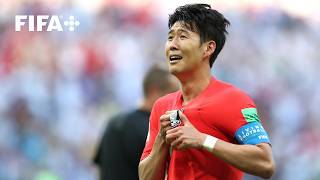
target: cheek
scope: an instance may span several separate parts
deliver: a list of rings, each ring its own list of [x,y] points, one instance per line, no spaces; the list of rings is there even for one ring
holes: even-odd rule
[[[165,54],[167,58],[169,54],[169,44],[170,43],[166,42],[165,47]]]
[[[197,58],[201,57],[203,54],[203,53],[202,49],[197,46],[193,46],[191,47],[190,47],[188,52],[189,52],[190,57]]]

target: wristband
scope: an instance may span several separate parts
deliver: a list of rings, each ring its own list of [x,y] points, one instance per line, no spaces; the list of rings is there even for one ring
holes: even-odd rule
[[[210,152],[212,152],[216,143],[218,139],[217,138],[210,135],[207,135],[205,140],[202,145],[204,148]]]

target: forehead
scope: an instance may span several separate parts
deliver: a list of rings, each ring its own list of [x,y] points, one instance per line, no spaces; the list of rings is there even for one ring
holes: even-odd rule
[[[182,21],[177,21],[177,23],[176,21],[170,29],[169,28],[169,33],[179,31],[191,33],[195,33],[194,32],[190,30],[192,29],[188,26],[191,26]]]

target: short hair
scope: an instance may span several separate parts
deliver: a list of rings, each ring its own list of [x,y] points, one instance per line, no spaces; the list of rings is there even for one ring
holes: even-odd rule
[[[155,65],[151,67],[145,75],[143,81],[143,89],[144,97],[147,97],[149,92],[150,87],[154,87],[161,91],[164,91],[169,89],[171,83],[171,79],[170,81],[172,75],[170,74],[168,70],[165,69],[160,66],[156,65]]]
[[[187,28],[192,31],[199,33],[200,37],[200,44],[212,40],[216,42],[216,48],[213,54],[211,55],[209,63],[210,67],[211,68],[218,55],[222,49],[224,45],[226,40],[226,36],[228,33],[226,29],[230,24],[230,23],[222,14],[215,10],[210,8],[212,7],[207,4],[188,4],[183,6],[178,7],[173,14],[169,15],[169,19],[168,24],[169,30],[173,26],[176,21],[182,21]]]

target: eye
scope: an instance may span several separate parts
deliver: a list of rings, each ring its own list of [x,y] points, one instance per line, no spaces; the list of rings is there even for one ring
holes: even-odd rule
[[[168,40],[171,41],[173,38],[173,36],[168,36]]]
[[[187,39],[187,36],[183,35],[182,36],[181,34],[180,39]]]

